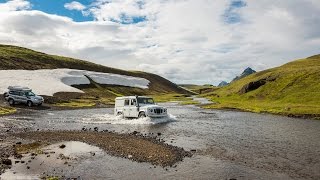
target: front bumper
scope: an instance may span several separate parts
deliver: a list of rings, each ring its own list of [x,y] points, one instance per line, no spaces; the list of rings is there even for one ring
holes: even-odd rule
[[[44,101],[45,100],[33,100],[32,103],[36,105],[42,104]]]
[[[169,115],[167,114],[149,114],[146,116],[153,118],[161,118],[166,117]]]

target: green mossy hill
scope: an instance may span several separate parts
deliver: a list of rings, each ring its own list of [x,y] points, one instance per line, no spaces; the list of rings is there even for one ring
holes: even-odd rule
[[[127,71],[108,67],[92,63],[87,61],[71,58],[53,55],[50,55],[32,50],[26,48],[8,45],[0,45],[0,70],[23,69],[27,70],[46,69],[66,68],[86,70],[100,72],[111,73],[131,76],[144,78],[150,81],[148,92],[149,94],[158,93],[168,93],[166,92],[175,93],[190,93],[175,84],[164,78],[155,74],[137,71]]]
[[[266,112],[291,116],[306,117],[320,117],[320,55],[316,55],[305,59],[296,60],[281,66],[252,74],[242,79],[233,82],[229,85],[218,89],[212,92],[203,95],[218,103],[206,107],[211,108],[234,108],[247,111],[260,112]]]

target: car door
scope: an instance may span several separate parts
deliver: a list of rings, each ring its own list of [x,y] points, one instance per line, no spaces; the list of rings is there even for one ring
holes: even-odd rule
[[[25,92],[19,92],[19,99],[21,103],[26,103],[27,101],[28,100],[26,94],[25,96]]]
[[[130,117],[130,99],[125,99],[124,102],[123,113],[124,117]]]
[[[138,109],[137,104],[137,100],[135,99],[131,99],[130,102],[130,117],[138,117],[139,112]]]

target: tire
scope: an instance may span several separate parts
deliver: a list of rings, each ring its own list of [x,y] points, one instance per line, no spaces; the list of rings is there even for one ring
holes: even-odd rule
[[[14,99],[10,98],[8,101],[10,106],[13,106],[15,103]]]
[[[32,107],[33,105],[32,101],[27,101],[27,105],[28,107]]]
[[[117,115],[117,117],[122,117],[123,118],[124,117],[122,112],[118,112]]]
[[[6,96],[7,96],[7,92],[3,94],[4,99]]]
[[[138,116],[139,120],[141,118],[145,118],[146,116],[147,115],[143,112],[140,112]]]

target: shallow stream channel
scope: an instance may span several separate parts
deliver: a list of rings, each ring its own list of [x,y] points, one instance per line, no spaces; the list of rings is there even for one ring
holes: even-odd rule
[[[171,167],[165,167],[155,166],[148,163],[139,163],[129,159],[111,156],[97,147],[78,141],[61,142],[43,147],[49,154],[40,155],[27,166],[21,163],[13,164],[12,168],[3,173],[0,179],[37,179],[45,174],[82,179],[229,179],[320,179],[320,121],[314,120],[292,118],[274,115],[243,112],[216,110],[207,110],[191,105],[182,106],[175,103],[160,104],[166,106],[170,114],[169,118],[155,119],[144,118],[140,119],[123,119],[113,116],[113,108],[70,110],[54,111],[46,110],[38,111],[34,110],[27,114],[22,114],[0,117],[0,134],[5,134],[8,129],[16,131],[26,130],[70,130],[93,129],[97,127],[99,131],[104,130],[113,131],[121,133],[130,133],[134,131],[147,134],[159,134],[167,144],[182,147],[186,150],[193,152],[193,156],[185,158]],[[31,157],[27,156],[20,160],[27,162]],[[62,144],[67,146],[63,149],[56,148]],[[67,160],[60,160],[66,157],[70,158]],[[59,157],[62,153],[65,157]],[[54,151],[54,155],[49,152]]]

